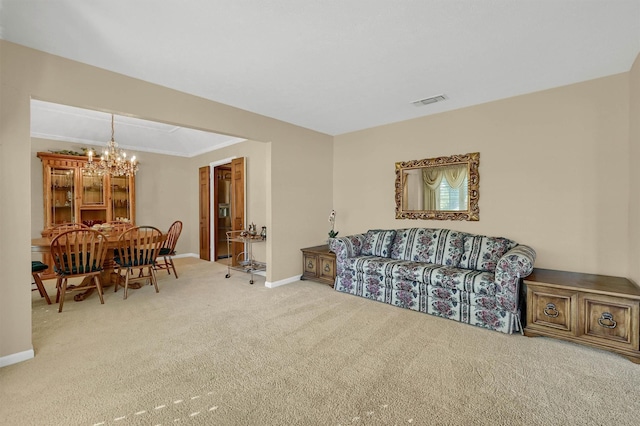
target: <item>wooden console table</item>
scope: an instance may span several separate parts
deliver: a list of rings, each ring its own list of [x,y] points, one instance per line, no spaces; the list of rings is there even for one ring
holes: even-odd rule
[[[531,337],[542,336],[553,337],[610,351],[623,355],[635,363],[640,363],[640,288],[626,278],[540,269],[534,269],[533,273],[524,279],[526,290],[526,324],[524,334]]]
[[[334,253],[329,251],[328,245],[322,245],[320,246],[311,247],[301,249],[303,256],[303,273],[300,279],[303,280],[307,279],[316,281],[327,284],[333,287],[335,282],[336,272],[336,258]]]

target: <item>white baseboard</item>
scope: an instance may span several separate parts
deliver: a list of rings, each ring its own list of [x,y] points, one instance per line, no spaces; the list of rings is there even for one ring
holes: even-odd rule
[[[29,350],[25,351],[5,356],[0,357],[0,367],[2,367],[14,364],[34,358],[34,349]]]
[[[265,287],[269,288],[273,288],[292,283],[300,280],[300,275],[296,275],[296,276],[273,282],[266,281],[265,283]]]

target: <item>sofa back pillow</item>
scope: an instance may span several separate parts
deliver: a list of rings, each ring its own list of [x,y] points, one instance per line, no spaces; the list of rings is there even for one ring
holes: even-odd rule
[[[404,260],[451,266],[457,267],[461,259],[463,251],[465,233],[444,229],[416,228],[398,230],[391,251],[391,258],[399,260]]]
[[[362,255],[366,255],[384,257],[390,257],[390,249],[396,235],[396,230],[369,230],[366,235],[363,244],[361,252]]]
[[[467,235],[464,239],[464,251],[459,266],[462,268],[490,272],[494,272],[498,261],[505,253],[517,245],[517,243],[506,238],[498,237],[491,237],[475,235]]]

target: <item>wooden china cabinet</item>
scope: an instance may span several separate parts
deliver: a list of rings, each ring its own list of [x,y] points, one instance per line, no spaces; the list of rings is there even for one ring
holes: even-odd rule
[[[135,225],[135,176],[121,176],[99,175],[90,171],[87,167],[88,157],[40,152],[36,155],[42,160],[43,171],[44,228],[42,232],[42,236],[47,236],[50,229],[59,224],[71,222],[83,223],[89,226],[106,222],[120,220],[129,221]],[[53,274],[50,266],[49,270],[43,272],[43,278],[50,278]],[[44,264],[53,265],[45,252],[43,259]]]
[[[118,220],[124,220],[135,223],[135,176],[119,176],[99,175],[87,169],[87,157],[40,152],[36,155],[41,159],[43,167],[44,232],[59,224],[69,222],[79,222],[90,226],[101,223]]]

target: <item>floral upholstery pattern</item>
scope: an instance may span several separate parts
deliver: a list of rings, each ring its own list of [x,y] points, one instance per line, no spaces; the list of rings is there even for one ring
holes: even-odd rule
[[[393,272],[394,267],[398,264],[402,263],[401,261],[397,261],[387,258],[371,256],[358,256],[360,257],[348,258],[345,261],[344,266],[353,271],[362,273],[371,271],[378,274],[391,277]]]
[[[468,269],[474,269],[491,272],[495,271],[498,260],[508,251],[517,245],[515,242],[505,238],[481,236],[475,236],[467,235],[464,239],[464,252],[459,266]]]
[[[331,251],[335,253],[338,264],[345,259],[352,257],[359,256],[361,252],[361,250],[366,234],[358,234],[350,236],[330,239],[329,247]]]
[[[464,247],[464,233],[443,229],[412,228],[410,229],[398,230],[391,251],[391,258],[399,260],[406,260],[436,264],[441,265],[458,266],[462,256]]]
[[[532,273],[536,254],[532,248],[524,245],[518,245],[509,251],[499,260],[495,275],[498,304],[508,310],[516,310],[519,291],[520,278],[523,278]]]
[[[396,280],[410,280],[424,283],[428,283],[433,272],[442,266],[428,263],[404,261],[397,261],[393,268],[392,275]]]
[[[396,230],[369,230],[366,235],[362,246],[361,253],[363,255],[367,255],[389,257],[391,245],[393,242],[396,234]]]
[[[536,254],[532,248],[507,239],[471,235],[459,232],[439,229],[414,228],[397,230],[387,255],[364,255],[369,252],[385,253],[366,248],[367,233],[333,239],[329,247],[336,253],[336,266],[337,274],[334,289],[344,292],[400,307],[434,315],[510,334],[520,329],[519,294],[520,280],[532,272]],[[474,263],[474,268],[464,267]],[[467,246],[473,253],[466,253]]]

